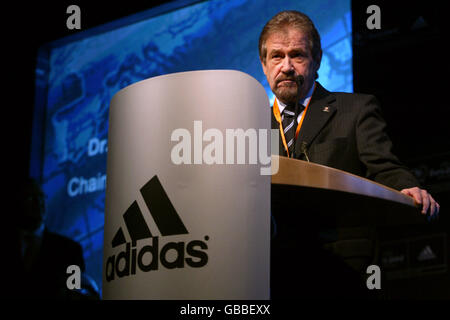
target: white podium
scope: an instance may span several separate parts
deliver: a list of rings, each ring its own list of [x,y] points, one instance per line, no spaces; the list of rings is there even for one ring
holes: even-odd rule
[[[254,163],[252,146],[248,148],[243,162],[238,143],[249,142],[260,129],[270,129],[269,103],[265,90],[257,80],[241,72],[225,70],[176,73],[148,79],[124,88],[113,97],[110,105],[107,168],[107,181],[105,211],[103,276],[103,299],[269,299],[270,247],[270,206],[271,176],[261,174],[261,162]]]

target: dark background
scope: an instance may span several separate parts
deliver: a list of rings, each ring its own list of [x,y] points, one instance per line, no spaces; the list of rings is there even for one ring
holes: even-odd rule
[[[353,34],[353,54],[354,92],[374,94],[380,100],[391,137],[395,147],[394,151],[404,163],[413,169],[423,185],[441,204],[441,221],[424,231],[430,233],[449,230],[450,186],[450,136],[447,92],[448,58],[444,40],[444,2],[434,1],[407,2],[389,1],[352,1]],[[80,32],[66,29],[67,7],[76,3],[81,9],[81,31],[166,3],[171,1],[146,1],[139,2],[129,0],[125,2],[62,1],[57,3],[40,2],[26,3],[19,2],[3,7],[2,50],[6,57],[3,61],[3,76],[6,84],[3,88],[2,158],[6,161],[4,180],[14,190],[16,182],[28,175],[34,98],[36,56],[38,48],[47,42]],[[372,4],[378,5],[381,10],[381,30],[369,30],[366,26],[367,15],[366,8]],[[437,277],[435,281],[448,281],[450,287],[448,271],[445,275]]]

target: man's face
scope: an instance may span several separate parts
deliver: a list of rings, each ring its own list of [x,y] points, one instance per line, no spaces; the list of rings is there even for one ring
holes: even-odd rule
[[[320,65],[320,58],[318,63],[314,62],[311,52],[308,37],[300,30],[289,27],[282,32],[275,32],[269,35],[266,41],[267,54],[265,63],[261,61],[263,69],[272,90],[278,99],[285,103],[295,103],[297,96],[297,85],[295,80],[296,76],[301,75],[304,77],[304,83],[300,91],[300,98],[303,98],[308,92],[315,80],[315,74]]]

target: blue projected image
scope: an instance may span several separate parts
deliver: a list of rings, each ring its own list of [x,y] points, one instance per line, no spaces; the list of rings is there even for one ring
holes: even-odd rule
[[[108,110],[111,99],[119,90],[133,83],[152,77],[177,72],[210,69],[230,69],[239,70],[252,76],[264,86],[271,101],[273,96],[260,64],[258,53],[258,37],[265,23],[279,11],[290,9],[302,11],[312,18],[322,38],[323,55],[318,81],[330,91],[353,91],[352,64],[351,13],[349,0],[332,1],[280,0],[216,0],[197,3],[171,12],[152,17],[152,9],[148,13],[148,18],[99,33],[85,31],[79,39],[52,46],[48,58],[48,82],[36,84],[45,87],[48,93],[46,97],[41,179],[43,189],[47,196],[47,225],[50,230],[69,237],[81,243],[83,247],[87,274],[92,277],[101,289],[102,273],[104,208],[106,181],[106,163],[108,128]]]

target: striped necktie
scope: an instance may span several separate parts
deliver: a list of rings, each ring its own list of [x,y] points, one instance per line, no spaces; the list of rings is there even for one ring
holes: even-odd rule
[[[295,143],[295,135],[298,123],[297,122],[298,115],[304,110],[304,106],[300,104],[298,106],[298,110],[295,110],[295,105],[287,105],[282,112],[283,116],[282,124],[283,126],[284,134],[289,152],[290,157],[294,157]]]

